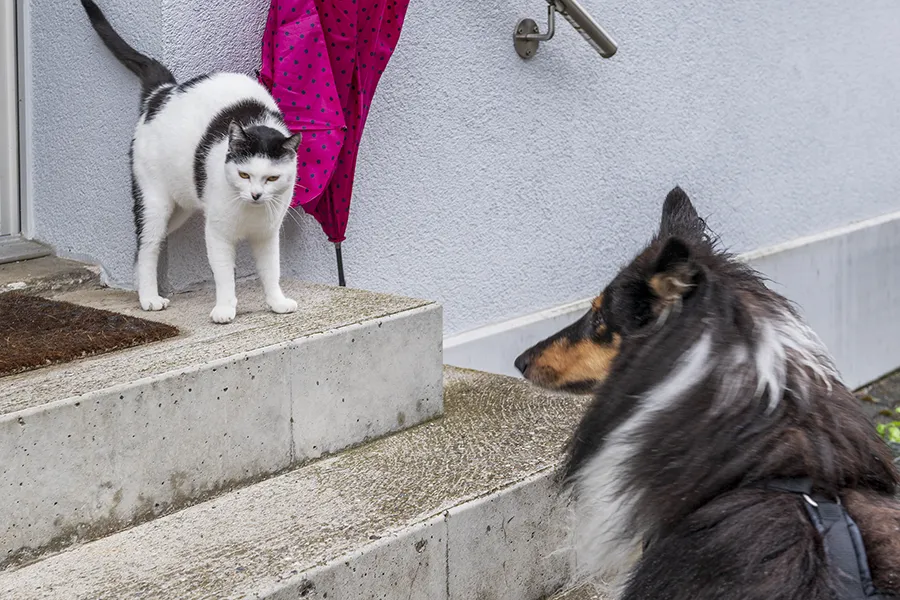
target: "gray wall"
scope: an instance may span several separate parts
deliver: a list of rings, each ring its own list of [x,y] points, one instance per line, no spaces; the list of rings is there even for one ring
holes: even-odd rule
[[[663,196],[676,182],[686,189],[726,242],[741,252],[900,209],[900,55],[896,44],[900,4],[893,0],[783,2],[588,0],[584,2],[620,43],[619,55],[604,62],[564,22],[534,60],[525,63],[512,51],[511,30],[519,17],[545,18],[544,0],[481,2],[413,0],[400,46],[380,85],[364,139],[345,255],[349,284],[445,302],[445,330],[449,334],[591,295],[652,232]],[[128,138],[137,114],[137,81],[100,46],[75,0],[30,0],[33,103],[33,198],[37,237],[68,253],[101,261],[115,282],[130,283],[133,245],[127,165]],[[251,71],[258,62],[258,42],[268,3],[264,0],[211,2],[102,0],[111,20],[134,45],[163,58],[181,78],[213,68]],[[333,250],[311,218],[298,214],[285,225],[285,270],[290,275],[326,283],[335,280]],[[209,277],[197,222],[173,239],[169,259],[171,281],[179,288]]]

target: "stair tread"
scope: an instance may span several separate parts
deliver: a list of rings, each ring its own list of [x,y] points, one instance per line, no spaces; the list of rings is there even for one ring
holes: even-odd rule
[[[175,371],[183,370],[276,345],[344,326],[388,316],[432,304],[432,302],[345,288],[338,288],[287,280],[283,284],[286,295],[298,300],[298,311],[289,315],[274,314],[265,307],[258,281],[244,281],[237,284],[238,305],[236,321],[227,325],[218,325],[211,322],[208,315],[214,303],[214,291],[208,288],[174,295],[168,309],[158,312],[144,312],[139,308],[135,293],[109,289],[78,290],[54,296],[56,300],[63,300],[170,324],[181,329],[181,335],[163,341],[40,369],[3,378],[0,387],[0,415],[6,414]]]
[[[0,235],[0,264],[7,264],[45,257],[52,254],[52,250],[47,246],[31,240],[25,239],[17,235]]]
[[[568,590],[553,596],[551,600],[606,600],[611,597],[606,593],[602,592],[598,587],[591,584],[585,584],[574,589]]]
[[[101,267],[52,256],[44,256],[36,258],[9,263],[0,264],[0,293],[10,291],[41,295],[81,288],[99,287]]]
[[[540,391],[522,381],[506,377],[447,368],[445,378],[445,417],[305,466],[251,486],[14,570],[0,573],[0,596],[7,600],[27,599],[132,597],[193,599],[244,596],[265,588],[439,514],[460,503],[480,497],[558,465],[561,450],[588,400]]]

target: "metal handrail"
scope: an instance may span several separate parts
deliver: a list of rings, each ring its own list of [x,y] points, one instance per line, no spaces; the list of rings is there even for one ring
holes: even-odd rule
[[[540,33],[537,23],[531,19],[522,19],[517,24],[514,36],[514,47],[519,56],[525,59],[532,58],[537,52],[540,42],[551,40],[555,33],[555,13],[560,13],[589,44],[592,48],[605,58],[611,58],[617,51],[618,45],[596,20],[579,4],[578,0],[548,0],[548,25],[545,33]]]

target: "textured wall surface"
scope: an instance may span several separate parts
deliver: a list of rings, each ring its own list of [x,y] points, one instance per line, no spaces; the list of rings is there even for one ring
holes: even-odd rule
[[[123,283],[130,284],[135,241],[128,164],[128,149],[138,113],[139,85],[131,73],[111,57],[94,33],[78,0],[19,0],[29,2],[31,20],[26,29],[29,35],[25,42],[32,61],[30,102],[32,119],[23,133],[31,138],[31,198],[36,238],[52,244],[58,253],[97,260]],[[134,44],[149,53],[160,53],[163,46],[160,6],[156,3],[115,0],[100,3],[113,23],[131,23],[122,30]]]
[[[521,61],[512,50],[511,33],[517,19],[528,16],[544,21],[545,3],[540,0],[504,0],[488,3],[413,0],[401,43],[381,83],[363,141],[345,256],[349,285],[439,300],[445,304],[445,330],[449,334],[592,295],[652,232],[664,194],[676,183],[683,186],[729,245],[742,251],[791,239],[900,208],[900,59],[894,40],[900,5],[891,1],[793,3],[757,0],[742,3],[587,0],[583,2],[621,44],[613,60],[601,60],[564,21],[533,61]],[[137,81],[106,52],[89,27],[76,0],[30,0],[33,59],[34,201],[37,237],[65,252],[101,261],[115,282],[130,284],[133,242],[126,154],[130,132],[137,115]],[[164,58],[180,78],[214,68],[251,72],[258,62],[258,43],[268,3],[264,0],[211,2],[102,0],[112,22],[140,48]],[[311,218],[296,213],[284,227],[286,274],[329,284],[335,280],[333,250]],[[196,221],[175,236],[169,252],[170,280],[183,287],[210,277]]]

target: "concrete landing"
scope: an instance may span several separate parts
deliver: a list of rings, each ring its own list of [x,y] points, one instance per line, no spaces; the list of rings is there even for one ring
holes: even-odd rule
[[[23,238],[17,235],[5,235],[0,237],[0,264],[12,263],[42,257],[46,257],[52,253],[51,248],[42,244],[29,240]]]
[[[565,591],[553,596],[550,600],[610,600],[611,596],[601,591],[598,587],[588,584],[571,590]]]
[[[53,294],[72,290],[78,288],[97,288],[100,283],[100,268],[82,263],[51,256],[4,264],[0,264],[0,293],[11,291],[41,295]]]
[[[213,303],[212,290],[175,295],[168,310],[151,314],[139,310],[135,294],[99,288],[60,294],[54,298],[170,323],[183,333],[169,340],[0,379],[0,564],[27,560],[43,552],[100,536],[283,470],[291,466],[436,417],[442,413],[441,307],[433,303],[348,289],[284,282],[285,292],[300,304],[297,314],[277,315],[265,309],[257,281],[240,283],[238,317],[231,325],[215,325],[207,317]]]
[[[128,598],[171,598],[340,599],[371,598],[537,600],[558,591],[569,574],[564,538],[565,507],[559,499],[554,474],[563,448],[588,400],[553,394],[507,377],[449,370],[445,379],[445,417],[292,471],[114,535],[75,548],[32,565],[0,574],[0,595],[4,600]]]

